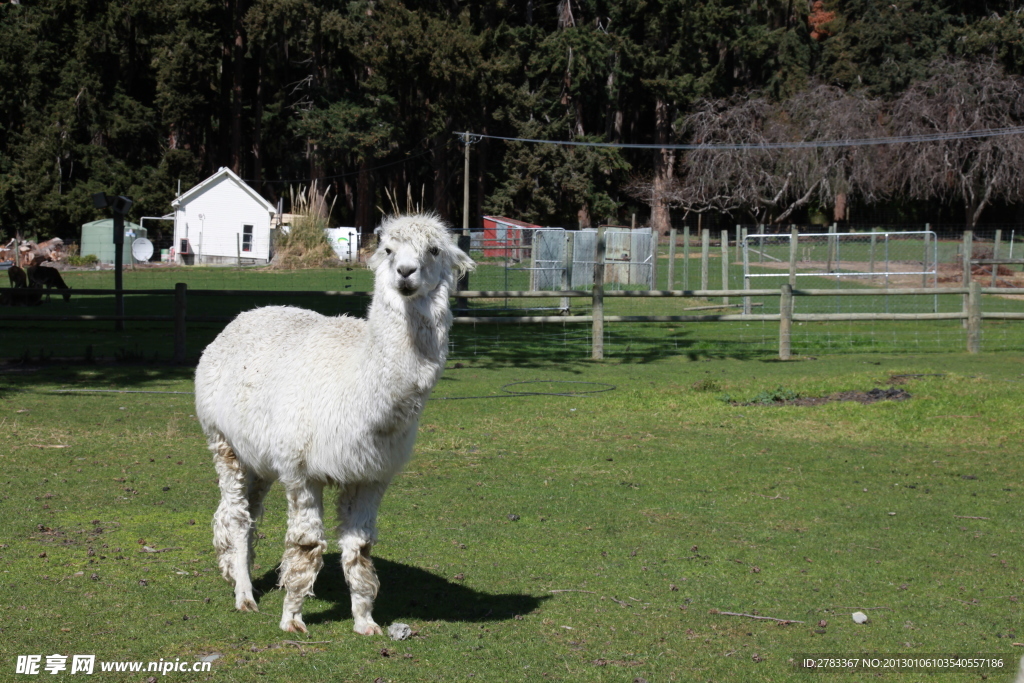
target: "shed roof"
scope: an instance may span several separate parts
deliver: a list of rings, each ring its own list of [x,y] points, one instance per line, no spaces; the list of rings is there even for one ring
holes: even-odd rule
[[[484,216],[482,220],[493,222],[497,224],[514,227],[527,228],[540,228],[541,226],[515,219],[499,216]]]
[[[111,230],[113,229],[113,218],[106,218],[86,223],[81,226],[84,230],[85,228]],[[125,229],[140,229],[142,226],[125,219],[124,224]]]
[[[270,213],[276,213],[276,207],[264,198],[247,184],[236,174],[227,167],[221,167],[217,172],[176,198],[171,203],[172,207],[177,208],[183,204],[187,204],[191,198],[197,195],[204,189],[218,181],[225,176],[247,192],[250,196],[262,206]]]

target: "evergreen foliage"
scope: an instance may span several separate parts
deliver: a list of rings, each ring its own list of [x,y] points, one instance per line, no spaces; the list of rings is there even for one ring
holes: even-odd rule
[[[134,0],[24,0],[0,5],[0,231],[76,238],[80,224],[100,217],[88,199],[93,192],[125,193],[136,199],[131,218],[165,214],[180,182],[184,190],[222,166],[229,166],[274,203],[294,184],[318,182],[340,199],[330,220],[372,229],[385,190],[425,187],[426,203],[454,224],[461,220],[463,147],[455,131],[518,137],[633,143],[682,142],[690,129],[685,123],[711,99],[786,101],[825,83],[860,97],[892,102],[935,75],[930,66],[944,60],[996,60],[1010,77],[1024,73],[1024,23],[1016,0],[893,0],[826,0],[820,10],[835,18],[812,31],[807,21],[815,3],[774,0],[589,0],[469,2],[277,0],[165,0],[159,4]],[[486,210],[549,225],[623,223],[649,209],[624,189],[645,176],[661,189],[688,172],[683,157],[657,151],[573,148],[485,140],[473,147],[473,223]],[[965,198],[949,196],[943,202],[962,207]]]

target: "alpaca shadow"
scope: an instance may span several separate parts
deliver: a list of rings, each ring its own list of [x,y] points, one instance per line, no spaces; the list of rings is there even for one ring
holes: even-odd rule
[[[374,619],[383,625],[398,621],[426,621],[477,622],[498,621],[529,613],[538,608],[549,596],[538,597],[521,594],[494,594],[478,591],[416,567],[377,557],[373,559],[381,586],[373,611]],[[351,619],[350,598],[341,567],[339,553],[326,553],[324,557],[324,566],[317,578],[314,589],[317,598],[333,604],[325,610],[304,612],[303,618],[307,625]],[[261,593],[272,590],[277,584],[277,570],[270,570],[254,581],[254,587]]]
[[[34,358],[22,365],[9,364],[0,375],[0,397],[21,393],[51,393],[55,396],[72,397],[80,404],[86,404],[97,397],[110,396],[105,392],[92,393],[80,390],[98,386],[98,378],[95,366],[85,365],[76,366],[69,361],[52,361],[44,360],[36,363]],[[104,365],[102,371],[102,387],[115,386],[126,388],[152,388],[154,383],[173,382],[190,382],[194,374],[194,368],[155,365],[142,372],[136,367]],[[39,387],[48,384],[60,384],[69,392],[62,394],[56,391]],[[192,388],[186,385],[181,390],[186,391]]]

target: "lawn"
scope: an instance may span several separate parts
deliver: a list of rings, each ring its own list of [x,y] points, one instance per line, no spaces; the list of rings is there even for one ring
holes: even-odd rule
[[[480,354],[452,360],[424,413],[414,459],[383,500],[375,559],[382,585],[374,615],[380,623],[407,622],[416,635],[402,642],[356,636],[334,546],[305,611],[309,635],[284,634],[277,629],[283,594],[273,589],[286,519],[281,489],[270,492],[254,569],[261,612],[235,613],[231,588],[217,573],[209,524],[219,494],[188,393],[191,369],[165,366],[8,366],[0,372],[0,462],[0,606],[0,680],[31,680],[14,674],[18,655],[95,654],[98,662],[214,659],[209,673],[171,673],[168,680],[439,681],[778,681],[837,676],[800,672],[791,661],[803,653],[993,654],[1004,659],[1004,671],[940,674],[903,671],[843,674],[843,680],[1009,680],[1023,649],[1021,455],[1024,366],[1020,354],[849,355],[808,357],[792,362],[680,354],[635,355],[604,362]],[[876,388],[905,390],[910,399],[770,406],[772,396],[817,397]],[[149,674],[99,673],[100,680],[144,681]],[[163,393],[109,393],[71,390],[127,390]],[[853,623],[854,611],[868,614],[868,624]]]

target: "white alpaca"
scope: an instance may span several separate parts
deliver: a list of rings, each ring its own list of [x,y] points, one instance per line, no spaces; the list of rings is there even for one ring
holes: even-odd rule
[[[279,585],[287,591],[280,626],[284,631],[307,632],[300,611],[322,565],[325,542],[322,493],[325,485],[337,486],[338,533],[343,571],[350,590],[355,632],[368,635],[382,633],[370,614],[379,586],[369,553],[376,539],[376,514],[387,486],[410,458],[422,409],[445,365],[450,325],[449,295],[458,276],[476,265],[455,245],[442,222],[431,214],[388,218],[378,230],[381,244],[368,263],[374,271],[375,287],[367,318],[329,317],[294,307],[265,307],[239,315],[205,350],[195,373],[196,413],[214,456],[222,498],[213,520],[214,542],[223,576],[234,583],[236,609],[256,611],[249,571],[255,522],[262,514],[262,502],[272,482],[279,479],[285,488],[289,507],[284,556],[279,571]]]

